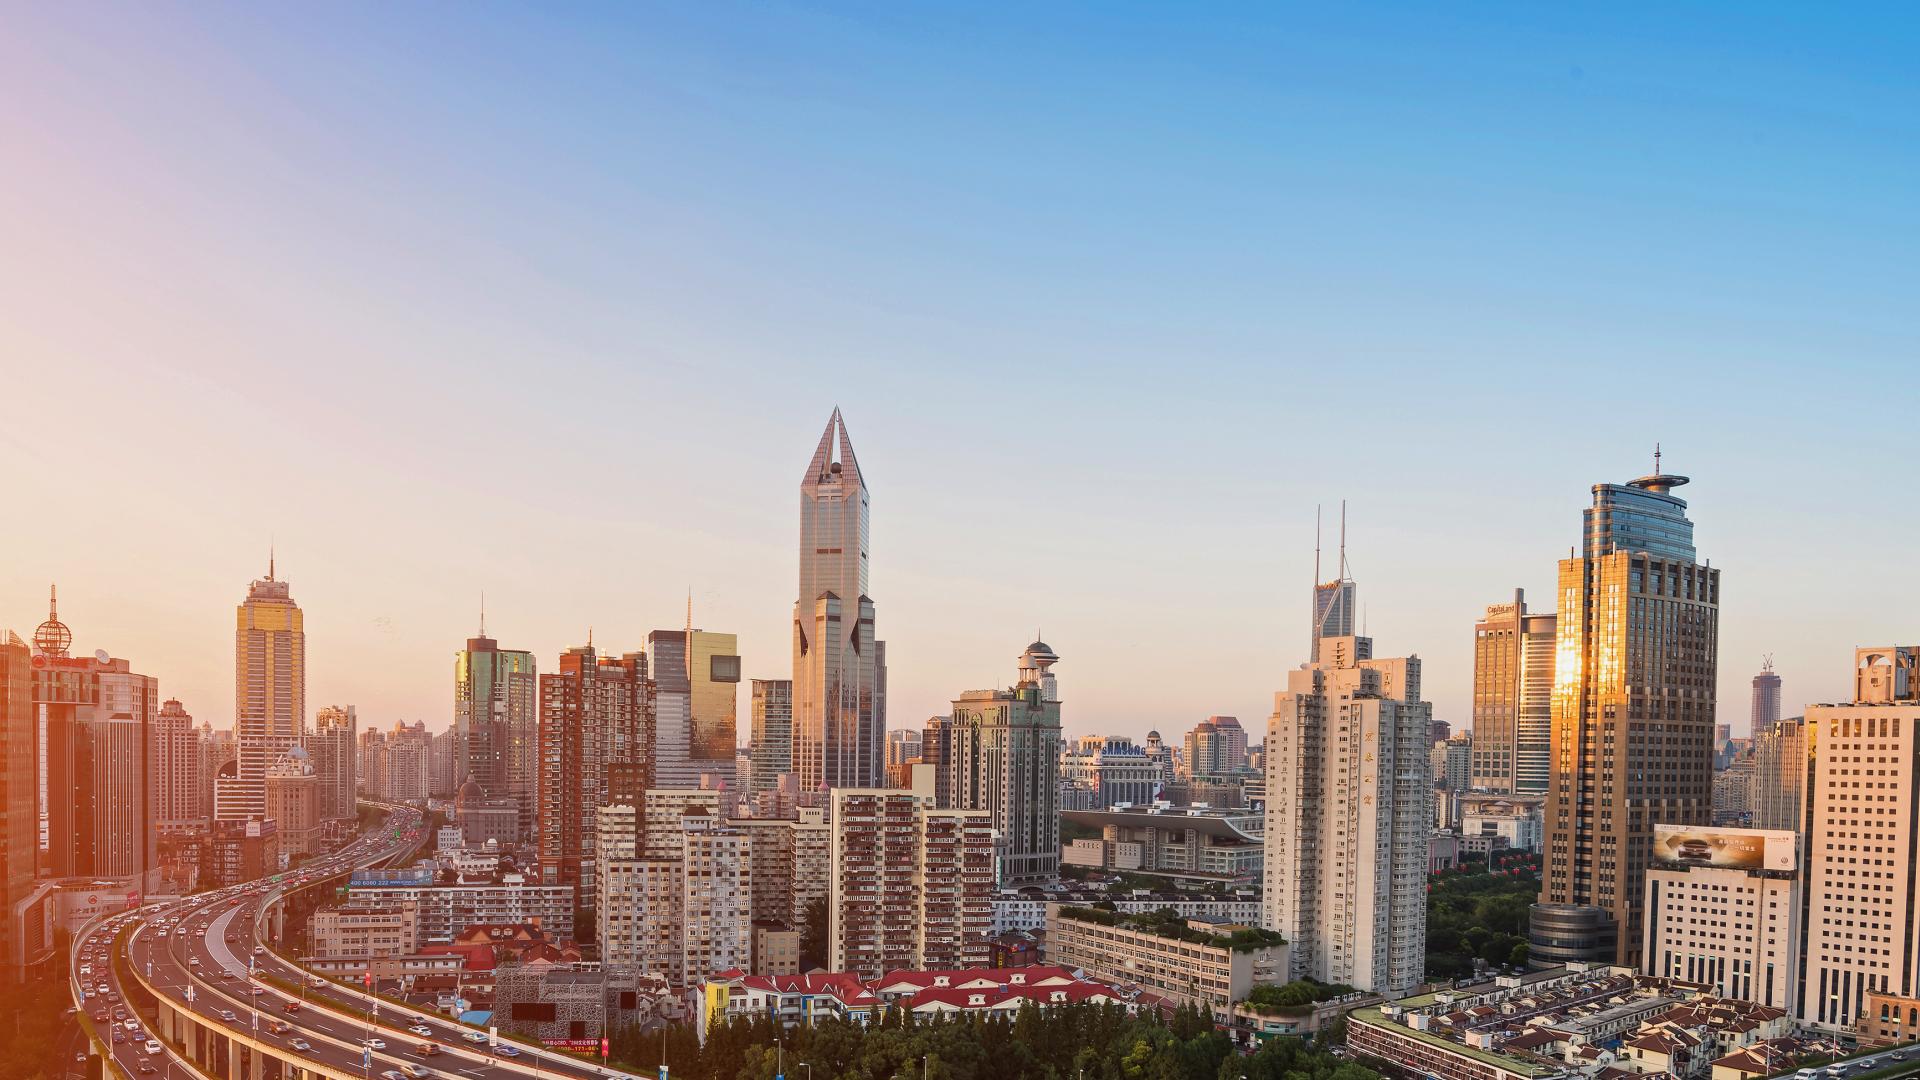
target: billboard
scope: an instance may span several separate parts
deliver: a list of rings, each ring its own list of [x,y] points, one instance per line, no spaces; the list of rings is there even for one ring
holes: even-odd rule
[[[1761,870],[1791,872],[1797,869],[1796,834],[1790,831],[1700,827],[1655,824],[1653,857],[1656,863],[1669,867],[1694,867],[1756,871]]]

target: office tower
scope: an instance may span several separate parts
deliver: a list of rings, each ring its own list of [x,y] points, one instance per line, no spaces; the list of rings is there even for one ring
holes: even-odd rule
[[[531,652],[500,649],[496,640],[486,636],[483,614],[479,635],[469,639],[455,661],[454,729],[459,735],[454,770],[457,784],[473,779],[488,797],[513,799],[520,808],[522,833],[530,831],[536,809],[538,718],[537,664]]]
[[[1806,957],[1798,1019],[1829,1031],[1848,1031],[1867,1010],[1870,993],[1910,1000],[1920,995],[1920,949],[1914,928],[1920,924],[1920,859],[1914,850],[1920,824],[1914,779],[1920,776],[1920,646],[1885,646],[1856,649],[1854,694],[1851,704],[1807,706],[1808,742],[1818,741],[1818,753],[1812,755],[1806,869],[1809,904],[1804,938]]]
[[[1448,721],[1436,719],[1430,724],[1429,737],[1432,743],[1443,742],[1452,735],[1451,726]]]
[[[801,514],[799,592],[794,611],[793,673],[794,759],[803,792],[832,787],[877,787],[884,773],[884,654],[874,632],[874,605],[868,593],[870,496],[839,411],[835,408],[801,485]]]
[[[101,651],[87,658],[69,656],[72,633],[59,621],[56,608],[34,634],[33,693],[39,716],[42,755],[37,779],[43,786],[46,850],[42,873],[56,877],[92,876],[141,879],[158,863],[150,785],[153,719],[159,708],[158,680],[132,672],[129,663]]]
[[[21,920],[14,916],[15,907],[32,890],[38,856],[37,713],[33,692],[32,656],[26,644],[12,631],[0,631],[0,906],[0,969],[8,979],[17,979],[41,942],[30,943]]]
[[[1781,679],[1773,670],[1772,657],[1770,653],[1764,658],[1762,671],[1753,677],[1750,734],[1756,735],[1765,727],[1779,721],[1781,710]]]
[[[542,883],[574,886],[584,908],[595,897],[594,852],[599,806],[616,804],[639,805],[653,778],[650,756],[653,745],[654,684],[648,677],[647,656],[636,652],[616,657],[599,655],[591,644],[562,653],[557,672],[538,676],[540,700],[537,841]]]
[[[753,789],[756,793],[772,791],[777,787],[779,775],[793,772],[792,745],[792,681],[781,679],[756,679],[751,681],[751,748],[753,775]]]
[[[946,760],[951,807],[958,809],[988,811],[995,836],[995,875],[1001,888],[1050,882],[1059,876],[1059,762],[1061,747],[1061,705],[1051,667],[1060,658],[1043,642],[1035,641],[1020,654],[1017,685],[1008,690],[967,691],[953,702]]]
[[[1645,901],[1645,974],[1710,985],[1713,994],[1791,1011],[1798,1006],[1802,897],[1797,835],[1793,832],[1655,825]]]
[[[934,806],[932,778],[924,767],[913,769],[913,790],[839,788],[832,791],[828,967],[869,980],[894,970],[945,969],[984,966],[989,954],[994,850],[990,817],[986,811],[945,809]]]
[[[234,782],[221,788],[222,800],[214,813],[221,820],[244,820],[264,817],[266,768],[300,740],[306,711],[303,613],[291,598],[288,582],[277,580],[271,559],[268,576],[251,583],[246,600],[236,608],[235,662],[235,725],[238,753]]]
[[[1320,641],[1330,637],[1347,637],[1356,634],[1355,611],[1356,584],[1349,574],[1345,552],[1346,514],[1343,500],[1341,510],[1338,577],[1325,583],[1320,580],[1320,520],[1316,510],[1316,534],[1313,605],[1309,644],[1309,662],[1319,662]]]
[[[1800,716],[1776,721],[1763,728],[1756,728],[1753,735],[1754,763],[1751,797],[1755,829],[1786,830],[1804,834],[1808,828],[1805,815],[1809,763],[1815,755],[1814,738],[1817,730]]]
[[[319,809],[319,781],[307,750],[302,746],[294,746],[268,769],[265,780],[268,818],[275,822],[279,844],[278,851],[283,865],[295,855],[318,853],[322,848],[321,815]]]
[[[357,718],[355,706],[325,706],[316,713],[314,728],[304,740],[317,780],[318,812],[322,820],[349,820],[357,817],[355,747],[357,740]]]
[[[1560,561],[1551,777],[1547,811],[1548,850],[1540,904],[1562,906],[1535,911],[1537,938],[1545,942],[1549,923],[1582,920],[1601,938],[1610,923],[1617,963],[1638,968],[1643,940],[1641,905],[1654,823],[1699,826],[1710,822],[1716,689],[1719,572],[1697,560],[1685,502],[1670,493],[1689,479],[1658,472],[1623,485],[1594,484],[1580,555]]]
[[[1288,689],[1277,693],[1265,745],[1268,764],[1264,854],[1263,926],[1281,932],[1292,944],[1290,978],[1311,978],[1391,995],[1405,993],[1424,979],[1428,850],[1433,789],[1428,768],[1431,705],[1420,700],[1421,663],[1418,657],[1374,659],[1370,638],[1347,636],[1323,639],[1318,660],[1288,673]]]
[[[1473,789],[1512,794],[1546,794],[1551,763],[1551,719],[1556,639],[1556,616],[1552,613],[1528,613],[1523,590],[1516,589],[1511,603],[1489,605],[1475,628],[1474,675],[1471,730],[1473,751],[1469,784]]]
[[[202,768],[200,741],[191,717],[178,699],[168,699],[153,718],[152,773],[151,779],[154,827],[163,831],[187,831],[205,828],[209,823],[204,813],[205,803],[201,796]]]
[[[649,670],[657,685],[657,716],[654,785],[664,787],[699,787],[702,774],[730,774],[737,733],[737,690],[741,677],[736,635],[694,630],[655,630],[647,638]]]
[[[1248,737],[1235,716],[1211,716],[1194,726],[1185,739],[1185,763],[1189,777],[1234,775],[1246,769]]]

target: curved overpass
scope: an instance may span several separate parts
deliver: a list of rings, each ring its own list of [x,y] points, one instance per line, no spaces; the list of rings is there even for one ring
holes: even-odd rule
[[[114,989],[155,998],[158,1016],[152,1031],[124,1032],[125,1042],[111,1043],[97,1019],[91,1028],[95,1052],[111,1057],[121,1075],[169,1080],[233,1077],[249,1080],[369,1080],[374,1076],[466,1078],[473,1080],[534,1076],[564,1080],[624,1076],[574,1057],[506,1043],[491,1044],[485,1031],[379,1000],[346,985],[314,977],[267,946],[260,932],[288,892],[332,882],[354,870],[404,857],[421,845],[423,825],[418,810],[393,806],[384,825],[288,874],[105,919],[76,944],[76,956],[115,952],[102,946],[103,936],[124,934],[125,974],[136,986]],[[74,990],[83,1010],[115,1024],[111,1001],[84,998],[77,978]],[[422,1043],[434,1043],[437,1053],[421,1054]],[[156,1054],[147,1050],[147,1038],[161,1043]]]

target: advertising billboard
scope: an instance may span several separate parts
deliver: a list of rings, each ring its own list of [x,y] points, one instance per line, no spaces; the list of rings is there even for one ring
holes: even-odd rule
[[[1790,872],[1797,869],[1796,836],[1790,831],[1700,827],[1655,824],[1653,859],[1662,866]]]

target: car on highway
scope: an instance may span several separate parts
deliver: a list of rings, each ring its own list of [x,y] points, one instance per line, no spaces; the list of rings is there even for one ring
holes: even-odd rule
[[[397,1070],[387,1070],[380,1073],[381,1080],[407,1080],[406,1075]]]
[[[297,1037],[289,1041],[289,1046],[294,1050],[300,1052],[310,1052],[312,1049],[312,1045],[302,1038]]]
[[[433,1034],[432,1029],[423,1024],[415,1024],[406,1029],[411,1033],[424,1036],[429,1036]]]
[[[159,1055],[162,1051],[162,1046],[157,1040],[149,1039],[144,1043],[143,1048],[148,1055]]]
[[[384,1050],[386,1047],[385,1041],[377,1037],[364,1040],[362,1045],[368,1048],[376,1050]]]
[[[487,1041],[488,1037],[486,1032],[472,1031],[462,1033],[461,1038],[472,1043],[483,1043]]]
[[[403,1063],[400,1070],[403,1075],[414,1080],[423,1080],[435,1075],[431,1069],[410,1063]]]
[[[218,1014],[223,1021],[229,1022],[233,1022],[237,1020],[235,1013],[231,1010],[225,1009],[221,1009]]]
[[[510,1045],[503,1044],[495,1048],[497,1054],[504,1057],[512,1058],[520,1056],[520,1051],[516,1048]]]
[[[283,1011],[289,1014],[294,1014],[299,1012],[302,1007],[300,1001],[290,1000],[282,1004]]]
[[[144,1057],[136,1057],[135,1067],[137,1072],[144,1073],[152,1073],[156,1071],[148,1058]]]

